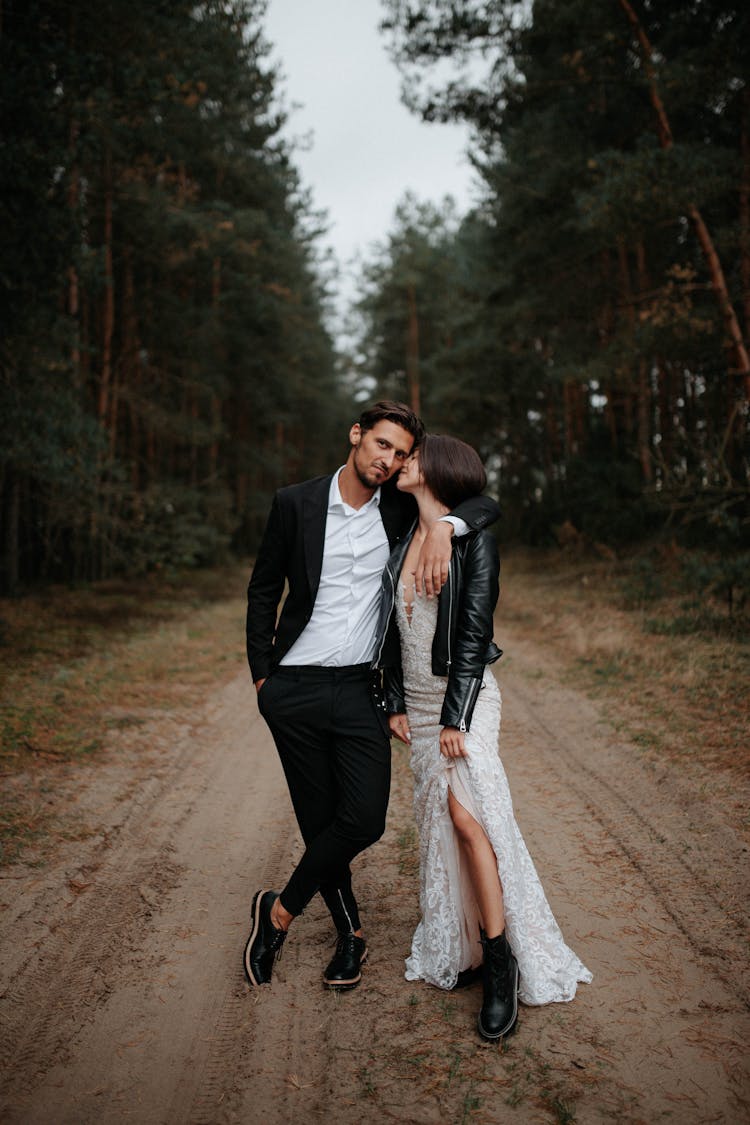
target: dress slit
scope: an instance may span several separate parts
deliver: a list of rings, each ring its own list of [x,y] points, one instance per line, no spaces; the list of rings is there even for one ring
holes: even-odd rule
[[[472,818],[476,821],[486,834],[486,830],[483,824],[481,815],[473,799],[470,788],[467,787],[462,768],[463,760],[457,760],[453,765],[446,768],[446,776],[448,787],[457,801]],[[450,815],[450,809],[447,814]]]
[[[396,599],[397,622],[399,626],[407,712],[411,733],[411,765],[414,776],[414,812],[419,834],[421,919],[413,936],[411,953],[406,962],[406,979],[426,981],[444,989],[453,988],[460,971],[480,964],[479,913],[448,805],[449,791],[484,830],[496,857],[503,894],[508,939],[520,969],[519,999],[530,1005],[573,999],[578,982],[591,980],[591,974],[564,941],[514,817],[510,790],[498,751],[501,710],[501,696],[492,671],[487,667],[466,738],[467,756],[447,764],[439,749],[440,716],[448,680],[431,672],[431,647],[436,625],[437,599],[413,598],[410,623],[404,598]]]

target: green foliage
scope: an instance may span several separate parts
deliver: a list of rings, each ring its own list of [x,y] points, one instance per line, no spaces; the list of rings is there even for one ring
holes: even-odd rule
[[[544,543],[555,525],[569,520],[583,534],[620,546],[669,525],[692,544],[711,544],[714,513],[723,512],[750,533],[747,389],[726,338],[725,306],[705,237],[716,254],[735,311],[742,309],[750,243],[738,202],[750,124],[745,53],[750,34],[750,9],[722,0],[687,6],[676,1],[635,5],[644,39],[636,35],[621,5],[535,0],[534,4],[386,0],[383,28],[393,58],[401,70],[406,102],[426,120],[464,120],[474,130],[473,160],[485,186],[481,204],[461,223],[442,224],[440,267],[424,271],[430,293],[419,311],[421,388],[428,424],[464,435],[481,450],[504,505],[506,533]],[[404,322],[379,310],[399,306],[390,280],[405,259],[404,238],[415,255],[427,232],[399,215],[370,279],[363,334],[373,340],[363,374],[398,381]],[[436,319],[441,329],[437,347],[430,326]]]
[[[52,0],[12,1],[3,8],[0,79],[3,120],[3,159],[0,163],[2,342],[0,357],[0,513],[6,528],[0,590],[32,577],[93,578],[118,570],[215,559],[233,534],[247,547],[257,535],[256,500],[287,479],[317,472],[324,454],[319,444],[339,419],[341,400],[329,332],[327,282],[314,246],[321,219],[312,212],[280,130],[285,121],[276,101],[276,78],[262,32],[263,0],[176,0],[168,5],[139,0],[59,5]]]
[[[745,609],[750,593],[750,553],[717,556],[704,552],[695,552],[686,556],[683,564],[685,583],[699,605],[709,597],[713,597],[723,604],[730,620],[742,614]]]
[[[226,490],[191,489],[179,483],[162,481],[131,497],[131,507],[126,513],[122,538],[124,559],[128,559],[128,570],[135,574],[142,574],[154,569],[192,567],[225,562],[233,526],[231,498]]]
[[[454,233],[458,222],[452,201],[446,197],[441,208],[419,202],[408,192],[395,211],[393,230],[386,245],[380,247],[378,256],[364,269],[358,311],[366,327],[360,338],[360,366],[375,384],[375,395],[410,401],[427,419],[434,413],[433,398],[440,394],[441,384],[437,373],[451,347],[451,307],[454,300]],[[419,339],[412,336],[415,329]]]
[[[656,635],[683,636],[701,633],[739,636],[746,633],[748,600],[750,596],[750,553],[737,549],[736,543],[726,544],[719,550],[682,550],[674,541],[670,544],[662,544],[625,562],[619,584],[624,606],[629,609],[641,609],[646,612],[645,625],[647,631]]]
[[[621,589],[626,609],[633,609],[646,607],[664,597],[667,591],[665,583],[665,577],[662,573],[659,564],[658,556],[653,551],[637,555],[621,584]]]

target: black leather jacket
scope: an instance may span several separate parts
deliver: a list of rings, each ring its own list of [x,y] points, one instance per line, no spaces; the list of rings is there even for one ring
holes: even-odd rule
[[[499,558],[495,538],[488,530],[479,530],[453,540],[448,579],[439,596],[436,629],[432,645],[432,673],[448,678],[440,719],[440,724],[468,731],[486,665],[497,660],[503,654],[493,641],[493,615],[499,594]],[[406,712],[395,603],[403,561],[416,526],[416,522],[408,535],[395,546],[383,575],[383,592],[377,631],[378,647],[373,666],[382,669],[386,712],[391,715]]]

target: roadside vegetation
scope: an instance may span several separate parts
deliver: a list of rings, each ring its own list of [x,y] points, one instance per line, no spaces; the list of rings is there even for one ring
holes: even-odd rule
[[[73,830],[61,820],[55,795],[56,781],[108,751],[108,735],[115,730],[128,730],[134,735],[156,715],[201,701],[217,684],[238,669],[244,659],[244,624],[242,599],[249,566],[237,564],[231,567],[175,572],[127,582],[109,581],[76,588],[51,586],[21,598],[0,601],[0,767],[4,781],[0,809],[0,845],[5,863],[17,857],[22,846],[34,842],[44,854],[46,837]]]
[[[133,582],[110,581],[79,587],[48,586],[24,597],[0,601],[0,766],[3,778],[0,828],[3,862],[13,862],[30,844],[41,859],[59,836],[85,830],[67,820],[55,796],[58,783],[81,767],[117,750],[111,733],[127,731],[130,741],[139,739],[152,718],[198,704],[221,683],[244,668],[244,589],[250,565],[240,563],[218,569],[163,573]],[[750,644],[745,582],[734,582],[731,602],[725,588],[705,577],[721,572],[722,562],[667,546],[622,558],[604,557],[580,543],[546,552],[511,551],[504,555],[501,599],[496,634],[502,646],[502,620],[520,620],[562,666],[562,674],[607,700],[609,718],[644,756],[740,775],[747,772],[750,742]]]
[[[746,776],[750,758],[750,622],[747,600],[750,567],[722,559],[667,544],[630,554],[625,559],[605,558],[574,545],[554,552],[514,552],[505,562],[500,616],[522,621],[534,635],[542,633],[549,652],[566,665],[566,675],[591,692],[608,700],[609,717],[645,756]]]

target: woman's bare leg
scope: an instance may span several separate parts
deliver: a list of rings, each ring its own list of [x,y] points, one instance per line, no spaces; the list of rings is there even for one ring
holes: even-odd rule
[[[449,787],[448,798],[449,810],[460,846],[465,859],[483,927],[488,937],[493,938],[502,933],[505,927],[505,920],[502,887],[498,873],[497,860],[493,849],[482,827],[456,798]]]

